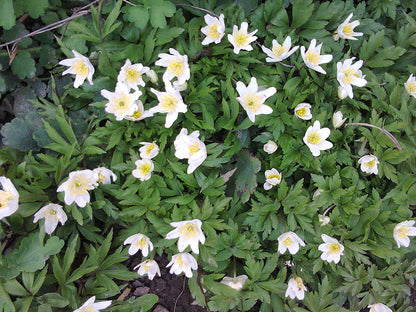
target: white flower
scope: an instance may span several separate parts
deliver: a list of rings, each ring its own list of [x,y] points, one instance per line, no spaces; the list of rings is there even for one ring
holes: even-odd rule
[[[196,168],[200,166],[207,156],[206,147],[204,143],[199,139],[199,131],[195,131],[188,135],[188,129],[182,128],[180,133],[176,137],[174,142],[175,150],[175,156],[180,159],[188,159],[188,165],[187,174],[192,173]]]
[[[374,303],[376,304],[369,305],[368,308],[370,308],[369,312],[393,312],[390,308],[385,305],[381,303]]]
[[[101,90],[101,95],[110,101],[105,105],[105,110],[106,112],[114,114],[117,121],[121,120],[126,117],[133,115],[138,109],[138,104],[137,106],[136,101],[142,93],[141,91],[137,91],[131,94],[129,92],[129,88],[125,84],[121,83],[117,83],[116,87],[115,92],[111,92],[107,90]]]
[[[166,88],[166,92],[160,92],[152,88],[151,87],[151,92],[155,94],[159,102],[157,106],[153,107],[149,110],[152,113],[167,113],[166,117],[165,126],[167,128],[169,128],[177,118],[179,113],[183,113],[187,112],[187,106],[183,101],[181,96],[178,90],[173,88],[173,87],[168,81],[165,85]]]
[[[176,76],[179,84],[183,84],[190,79],[190,71],[188,63],[188,59],[187,55],[181,55],[176,49],[170,48],[169,50],[170,54],[162,53],[158,55],[159,60],[155,62],[155,65],[164,67],[168,67],[163,75],[163,82],[171,81]]]
[[[358,164],[362,165],[360,167],[361,171],[371,174],[378,174],[378,166],[379,162],[376,156],[369,154],[371,155],[366,155],[361,157],[358,161]]]
[[[343,255],[344,247],[342,244],[340,244],[338,240],[329,236],[325,234],[322,234],[321,237],[324,242],[324,243],[319,245],[318,250],[322,251],[321,258],[323,260],[329,262],[334,262],[336,265],[340,260],[341,255]]]
[[[142,101],[138,100],[134,102],[137,106],[137,110],[131,115],[124,117],[126,120],[137,121],[141,120],[148,117],[152,117],[154,114],[148,110],[146,111],[145,112],[144,107]]]
[[[341,98],[341,100],[346,98],[347,96],[348,98],[348,94],[347,92],[343,87],[339,86],[338,89],[338,96],[340,100]]]
[[[413,74],[411,74],[408,79],[406,83],[404,84],[405,88],[409,95],[410,95],[416,98],[416,77],[413,77]]]
[[[64,200],[66,205],[70,205],[74,202],[80,207],[85,207],[90,201],[90,196],[88,190],[94,189],[97,185],[96,180],[97,182],[96,176],[92,170],[80,170],[69,173],[69,179],[58,187],[57,192],[64,192]]]
[[[142,159],[144,160],[139,160],[135,161],[136,169],[132,171],[132,175],[142,181],[146,181],[149,180],[154,169],[154,165],[152,160],[150,159]]]
[[[89,298],[81,307],[73,311],[74,312],[98,312],[98,311],[106,308],[111,305],[111,300],[109,301],[104,301],[95,303],[95,296]]]
[[[359,25],[360,25],[360,22],[358,21],[349,22],[353,15],[353,13],[351,13],[346,19],[344,22],[339,25],[336,31],[336,33],[337,37],[334,39],[338,40],[338,37],[345,39],[355,40],[359,40],[353,36],[361,36],[364,34],[360,32],[354,32],[354,28]]]
[[[293,255],[297,253],[299,250],[299,245],[304,246],[305,246],[305,244],[301,238],[295,233],[291,231],[279,235],[278,240],[278,250],[280,254],[284,254],[287,249]]]
[[[219,17],[219,18],[206,14],[204,17],[207,26],[201,28],[201,32],[206,35],[206,36],[202,42],[202,45],[207,45],[213,42],[217,44],[221,42],[221,40],[225,33],[225,29],[224,16],[222,13]]]
[[[291,49],[291,37],[289,36],[284,40],[283,45],[280,45],[274,38],[272,41],[272,50],[268,49],[267,47],[263,46],[262,47],[263,52],[270,56],[266,58],[266,62],[279,62],[287,58],[291,55],[296,51],[298,50],[299,46],[296,46]]]
[[[270,114],[273,112],[272,108],[268,106],[263,104],[265,100],[276,93],[276,88],[272,87],[265,90],[259,91],[259,89],[256,78],[252,77],[248,86],[246,87],[243,82],[239,81],[236,84],[236,88],[239,95],[237,98],[238,101],[246,111],[249,118],[252,122],[255,122],[255,115],[264,114]]]
[[[44,226],[45,231],[47,234],[51,234],[56,228],[59,221],[63,226],[67,220],[67,216],[63,210],[61,205],[55,204],[48,204],[40,209],[39,211],[35,213],[33,223],[35,223],[39,221],[39,220],[43,218],[45,219]]]
[[[268,140],[268,142],[264,145],[263,149],[266,153],[271,154],[272,154],[277,150],[278,146],[274,141]]]
[[[155,260],[149,259],[142,262],[135,267],[134,266],[134,270],[138,270],[137,272],[140,276],[147,275],[150,280],[154,280],[153,279],[157,273],[158,274],[160,278],[161,274],[159,266]]]
[[[193,256],[191,254],[187,253],[178,253],[180,254],[173,255],[171,260],[167,266],[167,267],[172,266],[169,273],[178,275],[184,272],[186,277],[191,278],[193,275],[192,270],[197,270],[198,266],[197,262]]]
[[[146,142],[140,142],[140,144],[144,145],[140,148],[139,149],[140,153],[140,157],[143,159],[151,159],[157,156],[160,150],[158,145],[157,145],[154,140],[152,143]]]
[[[323,215],[319,215],[319,222],[321,226],[324,226],[330,223],[330,217],[328,216]]]
[[[166,236],[166,239],[173,239],[178,238],[178,248],[179,252],[184,251],[187,246],[190,246],[192,251],[197,254],[199,254],[199,242],[204,245],[205,240],[205,236],[201,229],[202,222],[198,219],[192,219],[194,220],[189,220],[177,222],[173,222],[169,224],[176,228],[168,233]]]
[[[365,77],[359,69],[363,66],[363,62],[361,59],[353,64],[352,63],[355,58],[354,56],[353,58],[347,59],[342,63],[337,61],[337,79],[343,89],[344,88],[350,98],[353,98],[352,84],[359,87],[365,86],[368,82],[364,79]]]
[[[338,128],[342,126],[346,120],[346,118],[343,118],[343,115],[341,111],[338,111],[333,114],[333,124],[334,128]]]
[[[174,81],[172,84],[173,88],[179,91],[179,92],[184,91],[186,90],[188,86],[187,82],[182,83],[184,84],[179,84],[178,81]]]
[[[314,122],[313,126],[308,127],[308,128],[303,139],[304,143],[308,146],[313,156],[319,156],[321,151],[321,150],[325,150],[329,149],[333,146],[332,142],[326,141],[330,134],[330,128],[320,128],[320,123],[318,120]]]
[[[318,64],[324,64],[329,62],[333,59],[333,55],[320,55],[322,44],[322,43],[317,46],[316,45],[316,39],[312,39],[312,40],[308,49],[305,54],[305,47],[303,46],[300,48],[302,57],[304,61],[306,66],[310,68],[323,74],[326,74],[326,71]]]
[[[311,106],[310,104],[306,103],[300,103],[295,107],[294,112],[295,116],[303,120],[308,120],[312,119],[312,115],[310,110]]]
[[[11,180],[3,176],[0,178],[0,182],[2,190],[0,190],[0,220],[11,215],[16,212],[18,208],[19,194],[15,187],[11,181]]]
[[[135,64],[131,64],[130,60],[128,59],[127,59],[124,65],[121,69],[119,74],[117,78],[117,82],[124,83],[128,88],[133,89],[137,91],[138,89],[138,85],[142,86],[142,87],[146,86],[142,78],[142,75],[146,73],[146,72],[150,70],[149,67],[145,67],[140,63]]]
[[[131,245],[128,251],[129,255],[133,255],[137,253],[140,249],[141,250],[144,257],[147,257],[149,253],[149,248],[151,252],[153,249],[153,245],[149,238],[147,236],[140,233],[138,233],[129,237],[124,241],[124,245],[128,244],[132,244]]]
[[[393,232],[393,236],[399,248],[402,246],[407,247],[409,247],[410,241],[409,237],[407,236],[416,236],[416,227],[414,227],[415,221],[411,220],[409,221],[404,221],[396,225]]]
[[[280,184],[282,178],[281,173],[280,173],[274,168],[270,169],[272,170],[267,170],[265,171],[265,175],[266,181],[264,185],[264,189],[267,190],[271,189],[274,186]]]
[[[117,177],[111,170],[104,167],[99,167],[95,169],[94,168],[93,173],[94,173],[96,178],[96,182],[99,184],[111,184],[111,181],[114,181],[113,182],[117,180]]]
[[[247,32],[248,28],[248,23],[246,22],[242,22],[240,30],[239,31],[238,26],[234,25],[233,29],[233,33],[228,35],[228,39],[231,44],[233,45],[234,49],[233,48],[234,53],[239,54],[240,50],[252,51],[253,49],[251,45],[250,44],[256,40],[257,38],[258,37],[253,35],[258,31],[257,29],[254,31],[250,33]]]
[[[221,283],[230,287],[238,291],[239,291],[243,288],[244,284],[248,278],[248,276],[246,275],[241,275],[233,278],[225,276],[223,278],[220,283]]]
[[[306,287],[304,286],[303,281],[300,277],[296,276],[292,278],[291,278],[288,283],[288,287],[285,294],[285,297],[290,297],[291,299],[298,298],[299,300],[303,300],[304,298],[304,292],[307,291]]]
[[[151,70],[146,71],[145,75],[149,78],[152,83],[156,83],[158,81],[158,77],[155,71],[150,69]]]
[[[59,62],[60,65],[69,66],[69,68],[62,73],[62,75],[69,74],[74,74],[76,75],[74,83],[74,88],[78,88],[87,78],[91,86],[93,84],[92,77],[94,73],[94,68],[88,58],[82,55],[73,49],[72,51],[74,55],[74,58],[65,59]]]

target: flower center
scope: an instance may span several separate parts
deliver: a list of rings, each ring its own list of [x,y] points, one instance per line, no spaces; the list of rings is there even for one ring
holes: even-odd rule
[[[217,39],[220,35],[219,31],[218,30],[218,26],[219,25],[215,24],[208,27],[208,36],[214,39]]]
[[[187,263],[184,262],[181,255],[179,255],[176,259],[176,264],[179,266],[183,267],[187,266]]]
[[[151,165],[149,163],[145,163],[141,165],[140,165],[138,169],[142,174],[143,175],[144,175],[148,174],[151,169]]]
[[[89,183],[89,180],[86,178],[81,176],[79,177],[75,177],[71,185],[69,185],[69,190],[71,193],[72,194],[77,196],[85,194],[87,191]]]
[[[319,54],[314,51],[308,51],[306,54],[306,55],[305,59],[314,66],[317,66],[319,64],[320,56]]]
[[[57,213],[54,209],[50,209],[49,212],[49,213],[51,216],[55,216]]]
[[[340,248],[339,244],[335,243],[331,243],[329,246],[329,252],[332,253],[338,253],[340,249]]]
[[[98,176],[97,183],[103,183],[104,180],[105,182],[106,177],[105,179],[105,175],[104,177],[101,173],[98,173]]]
[[[141,238],[141,239],[135,242],[134,244],[135,246],[140,248],[141,249],[142,249],[147,245],[145,240],[143,239],[145,238]]]
[[[373,168],[375,165],[375,160],[371,160],[371,161],[365,163],[364,165],[369,168]]]
[[[297,285],[298,289],[298,291],[301,291],[303,288],[303,281],[300,277],[296,276],[295,275],[294,279]]]
[[[291,246],[294,242],[293,241],[290,237],[287,237],[286,239],[282,241],[283,245],[287,246]]]
[[[196,234],[197,236],[197,230],[195,225],[191,223],[186,223],[183,227],[182,225],[181,232],[180,230],[182,236],[184,236],[189,239],[189,238],[193,238]]]
[[[416,92],[416,82],[413,81],[408,84],[408,88],[410,92],[411,93],[412,93]]]
[[[308,135],[307,140],[310,144],[319,144],[321,141],[321,137],[319,133],[315,131]]]
[[[126,72],[125,77],[128,83],[134,83],[138,81],[141,77],[141,75],[133,68],[129,68]]]
[[[75,71],[76,75],[78,75],[82,77],[87,77],[89,72],[89,70],[84,61],[82,60],[78,60],[73,66],[73,70]]]
[[[198,142],[193,143],[192,145],[190,145],[188,149],[189,149],[189,156],[191,156],[198,152],[200,149],[199,144],[198,146]]]
[[[137,111],[133,113],[134,114],[130,116],[137,119],[140,118],[142,116],[142,112],[141,110],[137,110]]]
[[[234,36],[234,40],[237,45],[241,47],[242,46],[247,45],[249,40],[248,39],[248,34],[243,34],[245,33],[236,32],[238,33]]]
[[[353,28],[351,24],[346,24],[343,28],[343,32],[347,37],[352,36]]]
[[[114,98],[114,102],[113,109],[114,110],[116,114],[123,114],[126,110],[130,109],[130,99],[127,94],[122,94],[117,97]]]
[[[92,307],[84,307],[86,308],[82,308],[81,312],[96,312],[96,309]]]
[[[148,272],[150,265],[150,261],[152,260],[146,260],[142,266],[143,270],[146,272]]]
[[[151,144],[147,146],[145,150],[146,154],[150,154],[151,152],[155,147],[155,145],[153,144]]]
[[[301,117],[303,117],[307,115],[307,109],[303,107],[304,108],[300,108],[296,110],[296,114]]]
[[[13,194],[11,192],[7,191],[0,191],[0,209],[8,207],[6,203],[14,198]]]
[[[161,107],[163,111],[169,113],[175,111],[177,104],[178,101],[174,96],[169,94],[165,94],[162,98],[161,103]]]
[[[258,95],[254,94],[247,94],[245,98],[244,99],[244,108],[252,112],[256,112],[260,106],[261,104],[261,99]]]
[[[173,74],[177,77],[182,74],[184,67],[184,65],[182,61],[178,60],[173,60],[175,61],[170,62],[167,69],[169,72]]]
[[[409,232],[409,230],[407,226],[403,226],[399,228],[398,231],[398,235],[400,238],[404,238],[408,236]]]
[[[267,179],[269,180],[270,178],[270,180],[275,178],[279,180],[280,178],[281,177],[277,174],[272,174],[268,176]]]
[[[342,79],[342,80],[344,83],[348,84],[352,83],[355,78],[359,76],[356,73],[355,69],[350,66],[345,69],[342,70],[342,71],[345,75]]]
[[[287,52],[288,50],[288,49],[279,44],[276,45],[278,46],[273,47],[272,51],[273,53],[276,57],[276,58],[280,58],[282,55],[282,54]]]

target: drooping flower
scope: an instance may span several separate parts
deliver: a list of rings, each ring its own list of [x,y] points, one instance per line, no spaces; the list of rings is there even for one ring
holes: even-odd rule
[[[202,42],[202,45],[207,45],[213,42],[217,44],[221,42],[221,40],[225,33],[225,29],[224,16],[222,13],[219,17],[219,18],[206,14],[204,17],[207,26],[201,28],[201,32],[206,35],[206,36]]]
[[[333,146],[332,142],[326,141],[330,134],[330,128],[320,128],[320,123],[317,119],[313,125],[308,128],[303,139],[304,143],[308,146],[313,156],[319,156],[321,151],[321,150],[325,150],[329,149]]]
[[[178,275],[184,272],[186,277],[191,278],[193,275],[192,270],[197,270],[198,266],[196,259],[190,254],[188,253],[178,253],[180,254],[173,255],[171,260],[167,266],[167,267],[172,266],[169,273]]]
[[[69,68],[64,71],[61,75],[70,74],[75,74],[74,88],[78,88],[87,78],[91,86],[93,84],[92,77],[94,73],[94,68],[88,58],[83,56],[83,55],[72,49],[73,55],[74,53],[74,58],[65,59],[59,62],[60,65],[69,66]]]
[[[393,312],[389,307],[381,303],[374,303],[376,304],[369,305],[368,308],[370,308],[369,312]]]
[[[0,179],[1,188],[0,193],[0,220],[11,215],[16,212],[18,208],[19,194],[15,187],[11,181],[11,180],[3,176]]]
[[[94,168],[93,173],[94,173],[96,178],[96,182],[99,184],[111,184],[112,180],[113,182],[117,180],[117,177],[111,170],[104,167],[99,167],[95,169]]]
[[[360,87],[364,86],[368,83],[365,79],[365,75],[363,75],[360,69],[363,65],[363,61],[361,59],[353,64],[352,63],[355,58],[354,56],[353,58],[347,59],[343,62],[337,62],[337,79],[340,85],[347,93],[350,98],[353,98],[352,84],[353,85]]]
[[[292,299],[298,298],[299,300],[303,300],[304,298],[304,292],[307,291],[307,290],[303,282],[302,278],[296,276],[292,278],[291,278],[288,283],[288,287],[285,294],[285,297],[289,297]]]
[[[184,84],[179,84],[178,81],[174,81],[172,84],[172,86],[174,89],[180,91],[178,92],[184,91],[186,90],[188,86],[187,82],[183,83]]]
[[[310,111],[311,105],[308,103],[300,103],[295,107],[294,112],[295,116],[303,120],[308,120],[312,119],[311,109]]]
[[[176,228],[171,231],[166,235],[166,239],[173,239],[178,238],[178,249],[180,253],[185,250],[187,246],[190,246],[192,251],[197,254],[199,254],[199,242],[204,245],[205,240],[205,236],[202,231],[201,227],[202,223],[199,219],[189,220],[169,223],[172,226]]]
[[[146,142],[140,142],[143,146],[139,148],[140,156],[143,159],[151,159],[157,156],[160,150],[158,145],[157,145],[154,140],[152,143]]]
[[[325,234],[322,234],[321,237],[324,242],[324,243],[319,245],[318,250],[322,251],[321,258],[323,260],[329,262],[334,262],[336,265],[340,260],[341,255],[343,255],[344,247],[342,244],[340,244],[338,240],[329,236]]]
[[[411,74],[408,79],[406,83],[404,84],[405,88],[409,95],[410,95],[416,98],[416,77],[413,77],[413,74]]]
[[[341,111],[338,111],[333,114],[333,120],[332,118],[334,128],[338,128],[342,126],[346,120],[346,118],[343,118],[343,115]]]
[[[264,114],[270,114],[274,111],[272,108],[264,104],[265,100],[276,93],[276,88],[272,87],[265,90],[259,91],[259,87],[257,81],[255,77],[252,77],[248,86],[245,86],[243,82],[239,81],[236,84],[236,88],[239,95],[237,98],[238,101],[246,111],[249,118],[252,122],[255,122],[255,115]]]
[[[109,301],[104,301],[95,303],[95,296],[89,298],[81,307],[73,311],[74,312],[97,312],[100,310],[102,310],[110,306],[111,304],[111,300]]]
[[[299,245],[301,246],[305,246],[305,244],[301,238],[295,233],[291,231],[279,235],[278,240],[278,250],[280,254],[284,254],[287,249],[293,255],[297,253],[299,250]]]
[[[251,45],[251,43],[255,41],[258,37],[253,35],[258,31],[257,28],[254,32],[248,33],[248,23],[246,22],[242,22],[241,27],[239,30],[237,25],[234,25],[233,29],[233,33],[228,35],[228,39],[231,44],[233,45],[234,49],[233,48],[234,53],[239,54],[240,50],[252,51],[253,49]]]
[[[263,52],[270,56],[266,58],[266,62],[279,62],[287,58],[291,55],[296,51],[298,50],[299,46],[296,46],[291,49],[291,37],[289,36],[284,40],[283,45],[280,45],[274,38],[272,41],[272,48],[271,50],[264,46],[262,46],[262,48]]]
[[[411,220],[409,221],[405,221],[398,223],[395,227],[393,232],[393,236],[399,248],[402,246],[405,247],[409,247],[410,241],[409,236],[416,236],[416,227],[414,227],[415,221]]]
[[[320,226],[324,226],[330,223],[330,217],[328,216],[322,215],[317,216],[319,217],[319,220]]]
[[[143,160],[139,160],[135,161],[136,169],[133,170],[132,173],[133,176],[141,180],[141,181],[145,181],[149,180],[154,169],[154,165],[152,160],[150,159],[141,159]]]
[[[266,153],[271,154],[272,154],[277,150],[278,146],[274,141],[268,140],[268,141],[263,147],[263,149]]]
[[[354,32],[354,28],[359,25],[360,25],[360,21],[354,21],[350,23],[350,19],[352,18],[353,14],[354,13],[350,13],[350,14],[343,23],[340,24],[337,29],[336,32],[335,40],[339,40],[337,39],[340,38],[354,40],[359,40],[354,36],[363,36],[363,33],[359,32]]]
[[[187,113],[187,106],[183,101],[181,96],[178,90],[174,89],[172,85],[168,81],[165,85],[166,88],[166,92],[160,92],[152,88],[151,87],[151,92],[155,94],[159,102],[157,106],[153,107],[149,110],[152,113],[167,113],[166,117],[165,126],[167,128],[171,127],[171,126],[177,118],[179,113]]]
[[[326,71],[318,64],[324,64],[330,62],[333,58],[333,56],[328,54],[329,55],[320,55],[321,51],[322,43],[317,46],[316,45],[316,39],[312,39],[312,40],[308,49],[305,54],[305,47],[303,46],[300,48],[301,54],[306,66],[310,68],[323,74],[326,74]]]
[[[161,274],[159,266],[156,261],[152,259],[149,259],[142,262],[135,267],[134,268],[140,276],[148,275],[148,279],[153,280],[156,274],[158,274],[160,278]]]
[[[156,83],[158,81],[158,77],[155,71],[150,69],[151,70],[146,71],[146,75],[152,83]]]
[[[280,184],[282,178],[281,173],[276,170],[278,169],[273,168],[269,170],[267,170],[265,171],[265,175],[266,181],[264,184],[264,189],[267,190],[271,189],[274,186]]]
[[[174,142],[175,150],[175,156],[180,159],[188,159],[188,165],[187,174],[191,173],[198,167],[203,163],[207,156],[206,147],[204,143],[199,139],[199,131],[194,131],[188,135],[188,129],[182,128],[180,133],[176,137]]]
[[[153,115],[153,113],[148,110],[144,110],[144,107],[142,101],[138,100],[134,102],[137,106],[137,110],[131,115],[124,117],[126,120],[137,121],[142,120],[148,117],[152,117]]]
[[[39,211],[35,213],[33,223],[37,223],[40,219],[44,218],[45,220],[44,225],[44,229],[47,234],[51,234],[56,228],[59,221],[63,226],[67,220],[67,216],[65,212],[63,210],[61,205],[51,203],[41,208]]]
[[[90,201],[90,195],[87,191],[93,189],[97,186],[97,182],[96,176],[92,170],[84,170],[74,171],[69,173],[69,179],[63,183],[58,187],[57,192],[64,192],[64,200],[66,205],[70,205],[74,202],[80,207],[85,207]]]
[[[248,276],[246,275],[235,276],[234,278],[225,276],[221,281],[220,283],[221,283],[230,287],[238,291],[240,291],[244,286],[244,284],[248,278]]]
[[[171,81],[176,76],[179,84],[183,84],[190,79],[190,72],[187,55],[181,55],[176,49],[170,48],[169,50],[170,54],[162,53],[158,55],[159,59],[155,63],[155,65],[165,67],[167,68],[163,76],[163,80],[165,83]]]
[[[343,87],[339,86],[338,89],[338,96],[340,100],[342,100],[346,98],[347,96],[348,98],[348,94],[347,92]]]
[[[149,67],[144,67],[141,63],[133,64],[131,63],[129,59],[127,59],[125,63],[121,69],[117,78],[117,81],[126,85],[129,89],[134,89],[136,92],[138,89],[138,85],[142,86],[142,87],[146,86],[142,78],[142,75],[146,73],[146,72],[150,70]]]
[[[137,253],[140,249],[141,250],[144,257],[147,257],[149,253],[149,249],[151,252],[153,249],[153,245],[149,238],[145,235],[140,233],[138,233],[129,237],[124,241],[124,245],[129,244],[131,244],[128,251],[129,255],[133,255]]]
[[[137,106],[136,101],[142,93],[141,91],[137,91],[133,93],[129,93],[129,88],[125,84],[121,83],[117,83],[116,87],[115,92],[111,92],[105,89],[101,91],[101,95],[109,101],[105,106],[105,110],[106,112],[114,114],[117,120],[119,121],[125,118],[125,117],[133,115],[138,109],[138,104]]]
[[[379,162],[376,156],[369,154],[371,155],[366,155],[361,157],[358,161],[358,164],[360,164],[360,167],[361,171],[371,174],[378,174],[378,166]]]

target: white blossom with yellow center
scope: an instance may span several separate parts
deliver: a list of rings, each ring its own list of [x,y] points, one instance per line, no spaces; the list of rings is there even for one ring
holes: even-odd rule
[[[154,169],[154,165],[152,160],[150,159],[142,159],[144,160],[139,160],[135,161],[136,169],[132,171],[132,175],[142,181],[146,181],[149,180]]]
[[[220,43],[225,33],[225,29],[224,16],[222,13],[219,17],[219,18],[212,16],[208,14],[204,16],[204,18],[207,25],[207,26],[201,28],[201,32],[206,35],[206,36],[202,42],[202,45],[207,45],[213,42],[217,43],[216,44]]]
[[[0,179],[1,188],[0,193],[0,220],[11,215],[16,212],[18,208],[19,194],[15,187],[11,181],[11,180],[3,176]]]
[[[104,301],[95,303],[95,296],[89,298],[81,307],[73,311],[74,312],[97,312],[100,310],[102,310],[110,306],[111,304],[111,300],[109,301]]]
[[[259,87],[257,81],[255,77],[252,77],[248,86],[245,86],[243,82],[239,81],[236,84],[236,88],[239,95],[237,98],[238,101],[246,111],[249,118],[252,122],[255,122],[255,116],[261,114],[270,114],[274,111],[272,108],[264,104],[265,100],[276,93],[276,88],[272,87],[265,90],[259,91]]]
[[[94,168],[93,173],[94,173],[96,178],[96,182],[99,184],[111,184],[111,179],[113,182],[117,180],[117,177],[111,170],[104,167],[99,167],[95,169]]]
[[[191,278],[193,275],[192,270],[197,270],[198,266],[196,259],[190,254],[188,253],[178,253],[180,254],[173,255],[171,260],[167,266],[167,267],[172,266],[169,273],[178,275],[184,272],[186,277]]]
[[[308,128],[303,139],[304,143],[308,146],[313,156],[319,156],[321,151],[321,150],[325,150],[329,149],[333,146],[332,142],[326,141],[330,134],[330,128],[320,128],[320,121],[315,121],[313,125]]]
[[[180,159],[188,159],[188,165],[187,174],[191,173],[198,167],[203,163],[207,156],[206,147],[204,143],[199,139],[199,131],[195,131],[188,135],[188,129],[182,128],[180,132],[175,139],[174,143],[175,149],[175,156]]]
[[[139,148],[140,156],[143,159],[151,159],[157,156],[160,150],[158,145],[157,145],[154,140],[152,143],[146,142],[140,142],[143,146]]]
[[[143,74],[146,74],[150,69],[149,67],[145,67],[140,63],[132,64],[128,58],[125,63],[121,69],[117,78],[117,82],[124,83],[129,89],[138,90],[138,85],[144,87],[145,83],[142,78]]]
[[[158,55],[159,59],[155,63],[155,65],[165,67],[167,68],[163,76],[163,80],[165,83],[171,81],[175,76],[178,80],[178,84],[183,84],[190,79],[190,72],[187,55],[181,55],[176,49],[170,48],[169,50],[170,54],[162,53]]]
[[[41,208],[39,211],[35,213],[33,223],[34,223],[38,222],[41,218],[45,219],[44,225],[44,229],[47,234],[51,234],[56,228],[59,221],[63,226],[67,220],[67,216],[65,212],[63,210],[61,205],[51,203]]]
[[[294,276],[296,277],[291,278],[288,283],[288,287],[285,294],[285,297],[289,297],[292,299],[298,298],[299,300],[303,300],[304,298],[304,292],[308,290],[307,289],[303,283],[303,279],[298,276]]]
[[[344,247],[342,244],[340,244],[338,240],[329,236],[325,234],[322,234],[321,237],[324,242],[324,243],[319,245],[318,250],[322,251],[321,258],[323,260],[329,262],[334,262],[336,265],[340,260],[341,255],[343,255]]]
[[[138,107],[136,111],[131,115],[125,117],[124,119],[133,121],[137,121],[142,120],[148,117],[152,117],[153,115],[153,113],[148,110],[144,110],[144,107],[142,101],[138,100],[134,102],[137,106]]]
[[[308,120],[312,119],[311,106],[309,103],[300,103],[295,107],[294,112],[295,116],[303,120]]]
[[[369,154],[371,155],[366,155],[361,157],[358,161],[358,164],[360,164],[360,167],[361,171],[371,174],[378,174],[378,166],[379,162],[376,156]]]
[[[262,47],[263,52],[267,54],[266,62],[279,62],[287,58],[291,55],[296,51],[298,50],[299,46],[296,46],[291,49],[291,38],[289,35],[284,41],[282,45],[279,44],[276,39],[272,39],[272,49],[268,49],[267,47],[263,46]]]
[[[93,84],[92,77],[94,73],[94,68],[88,58],[83,56],[83,55],[72,49],[73,55],[74,53],[74,58],[65,59],[59,62],[60,65],[69,66],[69,68],[64,71],[61,75],[70,74],[75,74],[74,88],[78,88],[87,78],[91,86]]]
[[[293,255],[297,253],[298,252],[300,247],[298,246],[305,246],[305,244],[301,238],[295,233],[291,231],[279,235],[278,240],[278,250],[280,254],[284,254],[287,249]]]
[[[398,223],[395,227],[393,232],[393,236],[399,248],[402,246],[405,247],[409,247],[410,241],[409,236],[416,236],[416,227],[414,227],[415,221],[413,220],[409,220],[411,221],[405,221]]]
[[[364,61],[360,60],[352,64],[355,57],[344,60],[344,62],[337,62],[337,79],[340,85],[347,93],[350,98],[353,98],[353,94],[352,85],[360,87],[366,86],[367,82],[365,78],[360,69],[362,66]]]
[[[115,92],[111,92],[105,89],[101,91],[101,95],[110,101],[105,105],[105,110],[106,112],[114,114],[117,120],[121,120],[125,118],[134,114],[134,112],[138,110],[138,106],[136,103],[136,101],[142,93],[141,91],[137,91],[133,93],[129,93],[129,88],[123,83],[118,82],[116,86]]]
[[[220,283],[221,283],[230,287],[236,290],[236,291],[240,291],[244,286],[245,282],[247,281],[248,277],[247,275],[239,275],[241,276],[232,277],[226,277],[228,276],[223,277],[223,278]]]
[[[317,46],[316,45],[316,39],[312,39],[309,47],[307,51],[305,52],[306,47],[302,46],[300,49],[302,57],[306,66],[310,68],[323,74],[326,74],[326,71],[320,66],[318,65],[323,64],[330,62],[333,58],[334,57],[331,55],[320,55],[322,44],[322,43]]]
[[[134,266],[134,270],[137,270],[137,273],[141,276],[147,275],[150,280],[154,280],[153,279],[157,273],[158,274],[160,278],[161,274],[159,266],[155,260],[151,259],[147,259],[139,264],[135,267]]]
[[[228,35],[228,39],[229,41],[233,46],[234,47],[233,52],[237,54],[239,54],[240,50],[252,51],[253,49],[251,45],[251,43],[255,41],[258,37],[253,35],[258,31],[257,28],[254,32],[248,33],[248,23],[243,21],[239,30],[237,25],[233,25],[233,33]]]
[[[64,192],[64,200],[66,205],[70,205],[74,202],[80,207],[85,207],[86,204],[90,202],[90,196],[88,190],[94,189],[97,185],[96,180],[97,182],[96,176],[92,170],[84,170],[74,171],[69,174],[69,179],[58,187],[57,192]]]
[[[278,169],[273,168],[269,170],[266,170],[265,172],[265,176],[266,180],[264,184],[264,189],[267,190],[271,189],[274,186],[280,184],[282,178],[281,173],[276,170]]]
[[[171,231],[166,235],[166,239],[173,239],[178,238],[178,248],[179,252],[184,251],[187,246],[190,246],[192,251],[197,254],[199,254],[199,248],[198,246],[199,242],[203,245],[205,241],[205,237],[201,229],[202,222],[198,219],[190,220],[170,223],[171,226],[175,227],[175,229]]]
[[[140,233],[138,233],[129,237],[124,241],[124,245],[129,244],[130,244],[129,251],[128,250],[129,255],[133,255],[137,253],[140,249],[141,250],[144,257],[147,257],[149,253],[149,249],[151,252],[153,249],[153,245],[149,238],[145,235]]]
[[[413,76],[413,74],[411,74],[408,79],[406,83],[404,84],[405,88],[409,95],[410,95],[416,98],[416,77]]]
[[[370,308],[369,312],[393,312],[389,307],[381,303],[376,303],[368,306],[368,308]]]
[[[352,40],[358,40],[358,39],[354,37],[358,36],[363,36],[363,33],[359,32],[354,32],[354,28],[361,24],[360,23],[359,21],[355,21],[351,22],[350,21],[354,13],[350,13],[350,14],[343,23],[340,24],[337,29],[335,33],[334,39],[337,40],[340,38]]]

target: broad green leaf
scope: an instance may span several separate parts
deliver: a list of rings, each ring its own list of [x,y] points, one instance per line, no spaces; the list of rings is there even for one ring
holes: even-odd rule
[[[127,12],[127,17],[129,21],[134,23],[136,27],[140,28],[144,28],[145,27],[147,23],[149,18],[149,13],[148,11],[145,7],[138,5],[129,8]]]
[[[15,25],[15,21],[16,19],[12,0],[4,0],[0,1],[0,26],[4,27],[4,29],[10,29]]]
[[[18,52],[11,66],[11,67],[13,71],[20,79],[29,78],[33,78],[35,75],[36,69],[35,62],[32,58],[30,53],[27,51],[23,50]]]

